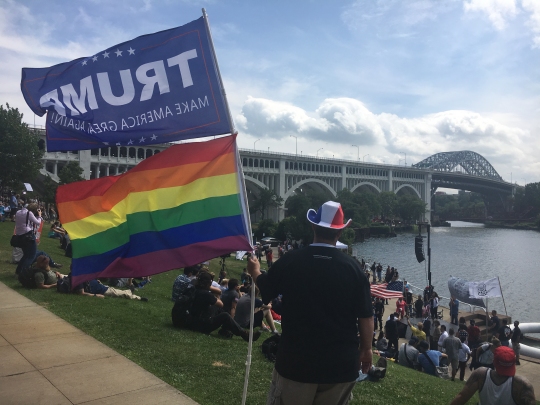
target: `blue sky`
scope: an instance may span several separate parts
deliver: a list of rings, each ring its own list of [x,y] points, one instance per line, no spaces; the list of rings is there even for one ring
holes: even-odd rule
[[[456,0],[272,1],[190,1],[156,0],[18,1],[0,0],[0,104],[8,103],[24,112],[26,122],[33,124],[34,116],[24,102],[19,87],[21,67],[43,67],[86,56],[137,36],[181,25],[200,17],[202,7],[207,8],[219,62],[233,116],[240,134],[240,147],[294,153],[295,141],[290,135],[298,136],[298,153],[352,159],[403,165],[405,153],[409,165],[440,151],[474,150],[488,159],[504,179],[522,184],[540,180],[540,0]],[[45,121],[36,116],[36,125]]]

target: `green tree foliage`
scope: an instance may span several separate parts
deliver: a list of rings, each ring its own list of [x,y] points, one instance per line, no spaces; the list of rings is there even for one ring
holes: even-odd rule
[[[273,207],[280,207],[283,203],[283,198],[279,196],[272,190],[266,188],[260,190],[258,195],[255,195],[253,202],[250,205],[250,212],[260,212],[263,220],[268,208]]]
[[[24,182],[32,182],[38,175],[43,164],[41,160],[44,152],[38,148],[39,136],[33,131],[29,129],[28,125],[22,122],[23,115],[15,108],[11,108],[7,103],[5,109],[3,105],[0,105],[0,183],[3,188],[21,189]]]
[[[396,194],[390,191],[391,192],[381,192],[379,195],[379,200],[381,208],[381,215],[383,219],[392,219],[396,215],[397,203],[398,200]]]
[[[397,209],[398,209],[399,216],[402,220],[410,222],[418,219],[425,213],[426,209],[426,205],[421,199],[416,196],[412,195],[402,195],[398,197]]]
[[[434,214],[445,218],[483,218],[485,215],[486,207],[484,201],[484,197],[480,194],[472,192],[461,192],[457,195],[435,195],[433,208],[434,210]]]
[[[82,176],[83,170],[77,162],[71,161],[64,166],[60,171],[58,175],[60,181],[60,185],[67,184],[78,181],[85,180]]]
[[[347,189],[339,190],[336,201],[341,203],[344,213],[346,219],[352,218],[353,222],[353,226],[360,227],[369,226],[372,219],[380,214],[381,210],[381,206],[377,195],[370,193],[365,193],[351,192]]]
[[[531,209],[540,210],[540,182],[526,184],[525,189],[518,189],[515,196],[515,209],[521,212]]]
[[[47,175],[43,182],[43,186],[44,190],[42,197],[43,201],[47,203],[50,203],[55,204],[55,200],[56,192],[58,185],[55,181],[53,181],[49,175]]]
[[[264,237],[269,237],[269,236],[273,237],[275,235],[277,228],[277,224],[271,219],[265,219],[261,221],[257,224],[257,228],[255,232],[254,232],[257,239],[260,239]]]

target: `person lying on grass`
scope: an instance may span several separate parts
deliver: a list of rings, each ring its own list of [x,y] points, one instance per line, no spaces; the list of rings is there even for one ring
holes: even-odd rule
[[[138,295],[133,294],[131,290],[122,290],[111,287],[104,285],[98,280],[91,280],[89,283],[90,294],[99,294],[103,295],[107,297],[116,297],[142,301],[147,302],[149,298],[137,296]]]
[[[37,289],[44,289],[55,288],[58,280],[63,278],[65,276],[58,272],[53,272],[50,267],[49,262],[49,257],[42,255],[37,258],[36,263],[36,267],[37,269],[34,275],[35,284]]]

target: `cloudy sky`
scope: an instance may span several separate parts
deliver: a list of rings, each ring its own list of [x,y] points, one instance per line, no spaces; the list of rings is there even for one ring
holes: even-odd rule
[[[296,135],[299,153],[393,164],[415,163],[437,152],[472,150],[484,156],[505,180],[521,184],[540,181],[540,0],[420,0],[296,1],[94,0],[52,0],[47,2],[28,0],[0,0],[0,103],[19,108],[28,124],[44,124],[44,118],[35,117],[23,100],[19,86],[22,67],[43,67],[94,54],[113,45],[141,35],[181,25],[201,17],[201,7],[207,8],[221,71],[242,148],[294,153]]]

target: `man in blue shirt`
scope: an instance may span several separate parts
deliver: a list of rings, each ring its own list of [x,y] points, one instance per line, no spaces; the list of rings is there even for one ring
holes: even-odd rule
[[[453,296],[452,295],[449,305],[450,309],[451,323],[455,325],[458,325],[459,304],[459,300]]]
[[[429,350],[429,344],[425,341],[421,341],[418,347],[420,354],[418,357],[418,362],[422,368],[425,373],[435,376],[437,376],[436,367],[440,365],[440,358],[447,358],[447,355],[438,351],[433,350]],[[427,358],[429,355],[429,359]]]

